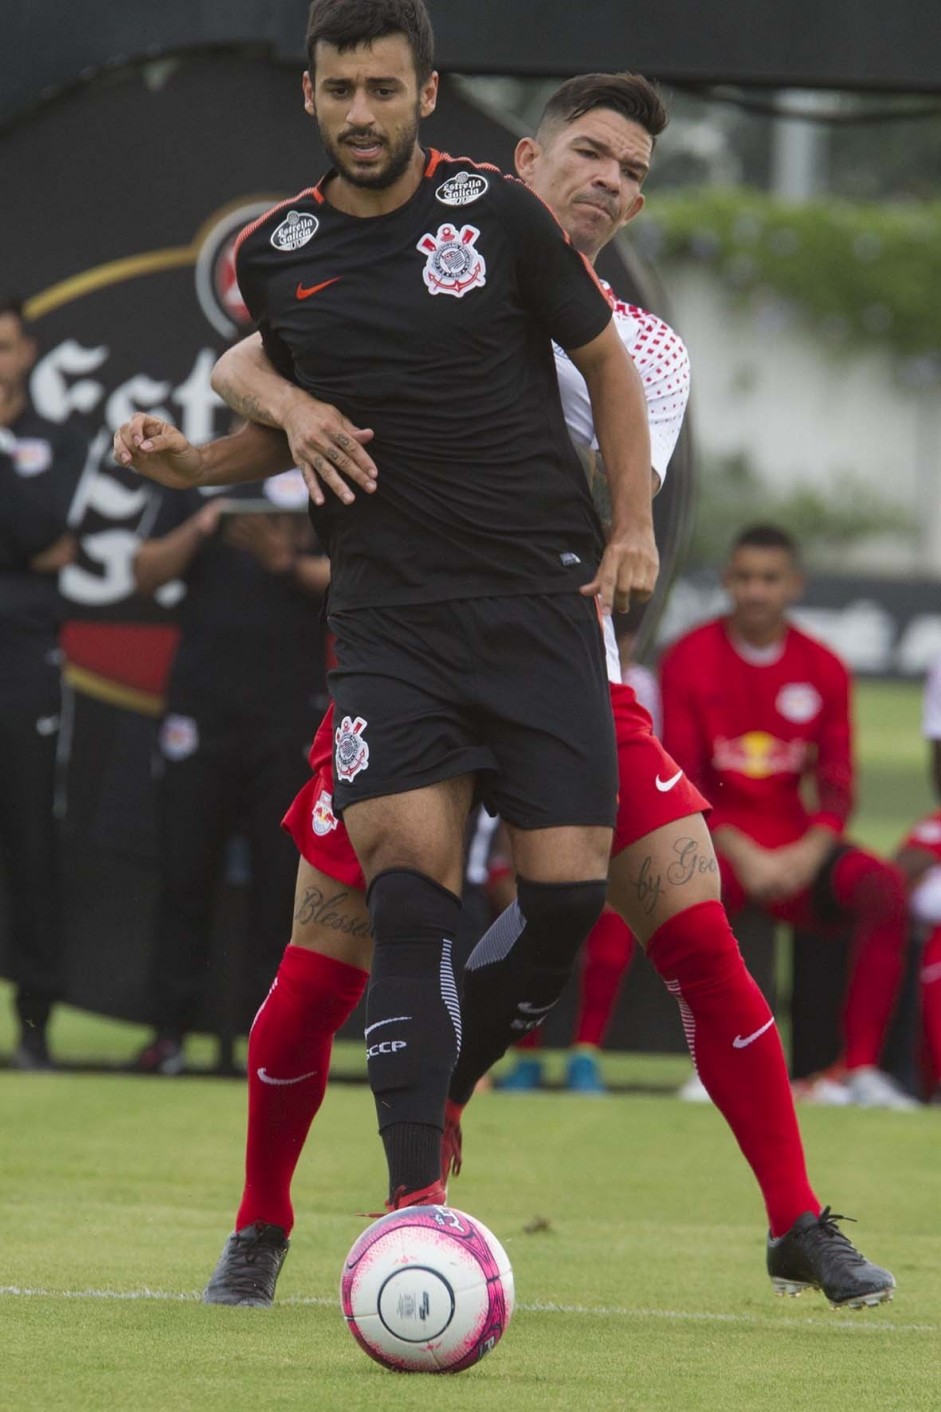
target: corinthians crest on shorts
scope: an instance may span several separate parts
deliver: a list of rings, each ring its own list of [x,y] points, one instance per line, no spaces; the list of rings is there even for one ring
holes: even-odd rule
[[[368,767],[369,757],[369,747],[362,734],[367,724],[365,719],[358,717],[354,720],[345,715],[335,732],[335,774],[341,779],[350,781],[361,771]]]
[[[425,233],[415,247],[427,256],[423,277],[430,294],[449,294],[460,297],[471,290],[486,284],[486,263],[474,244],[480,235],[480,230],[471,225],[462,226],[459,231],[452,224],[446,223],[439,227],[436,235]]]

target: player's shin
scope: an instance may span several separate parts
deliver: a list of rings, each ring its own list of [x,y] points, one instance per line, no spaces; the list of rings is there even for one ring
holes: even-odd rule
[[[367,994],[366,1044],[368,1073],[389,1170],[390,1205],[411,1193],[434,1187],[439,1180],[445,1099],[461,1040],[461,1018],[452,960],[453,941],[460,911],[460,899],[430,878],[413,870],[398,869],[381,872],[371,883],[368,898],[374,941],[373,971]]]
[[[648,944],[648,957],[679,1004],[689,1048],[703,1084],[728,1123],[762,1190],[772,1236],[782,1235],[805,1212],[820,1213],[820,1204],[810,1186],[781,1042],[768,1004],[745,966],[722,904],[706,900],[687,909],[660,925]]]
[[[453,1105],[466,1105],[476,1084],[513,1042],[542,1022],[561,996],[581,945],[603,909],[607,879],[568,883],[539,883],[518,878],[517,900],[497,919],[472,952],[465,969],[461,1001],[465,1038],[448,1094]]]
[[[235,1227],[237,1232],[256,1222],[281,1227],[287,1236],[294,1222],[289,1187],[312,1121],[323,1101],[334,1035],[353,1012],[365,989],[367,972],[320,953],[292,944],[286,949],[273,984],[253,1023],[248,1043],[248,1091],[249,1099],[245,1185]]]

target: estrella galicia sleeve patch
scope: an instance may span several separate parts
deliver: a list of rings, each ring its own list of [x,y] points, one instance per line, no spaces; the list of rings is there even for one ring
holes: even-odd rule
[[[292,252],[306,245],[313,237],[319,226],[319,220],[314,214],[296,211],[292,209],[271,234],[270,243],[277,250],[284,252]]]
[[[438,201],[448,206],[457,207],[464,207],[476,201],[486,193],[490,184],[487,178],[482,175],[462,170],[446,180],[436,189],[435,196]]]

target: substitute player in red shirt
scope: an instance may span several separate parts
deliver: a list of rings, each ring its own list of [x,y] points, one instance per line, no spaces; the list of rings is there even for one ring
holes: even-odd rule
[[[735,541],[723,581],[732,601],[731,614],[694,629],[669,648],[661,663],[665,745],[713,803],[710,824],[722,873],[722,896],[733,918],[748,902],[782,921],[821,933],[852,930],[853,964],[844,1010],[846,1100],[865,1106],[908,1108],[915,1104],[878,1065],[901,979],[906,929],[903,882],[896,868],[846,839],[844,831],[854,800],[848,672],[836,655],[788,621],[787,611],[803,589],[796,545],[789,535],[770,525],[743,530]],[[808,782],[814,787],[816,807],[808,807],[803,791]]]
[[[894,857],[909,886],[909,917],[922,946],[919,968],[919,985],[922,1035],[921,1058],[925,1097],[930,1100],[941,1087],[941,809],[922,819],[911,829]]]
[[[614,648],[611,696],[617,733],[621,794],[608,896],[626,916],[680,1005],[701,1072],[759,1180],[770,1216],[769,1272],[781,1292],[820,1285],[834,1302],[876,1302],[891,1295],[892,1276],[863,1260],[840,1234],[809,1186],[780,1043],[765,1001],[746,971],[718,899],[718,870],[701,812],[706,803],[652,736],[650,718],[621,680]],[[246,1183],[235,1229],[205,1296],[211,1302],[270,1304],[293,1218],[289,1184],[308,1130],[323,1096],[332,1037],[364,989],[371,950],[360,865],[333,807],[333,731],[325,721],[310,757],[315,776],[287,817],[301,851],[294,935],[250,1036]],[[628,75],[595,75],[564,85],[550,102],[535,139],[527,139],[519,156],[527,180],[556,210],[575,244],[591,258],[639,208],[639,190],[664,114],[649,85]],[[495,970],[512,968],[521,919],[514,905],[479,944],[466,977],[462,1002],[465,1042],[451,1083],[444,1166],[459,1163],[459,1116],[474,1084],[514,1036],[535,1024],[554,1002],[534,995],[505,1014],[493,1001],[513,986],[492,987]],[[195,451],[166,426],[143,418],[118,431],[118,458],[172,484],[226,480],[247,444],[257,458],[264,433]],[[363,451],[369,434],[283,384],[294,460],[304,460],[342,497],[353,493],[330,468],[339,466],[359,488],[377,475]],[[646,383],[673,334],[641,310],[623,320],[639,324],[635,359]],[[763,1041],[736,1048],[735,1037],[754,1034]],[[582,427],[567,400],[566,421]]]

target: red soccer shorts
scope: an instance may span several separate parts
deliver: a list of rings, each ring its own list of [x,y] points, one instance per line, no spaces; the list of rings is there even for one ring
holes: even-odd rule
[[[708,811],[710,806],[653,734],[651,718],[628,685],[610,684],[619,766],[619,803],[612,847],[613,855],[658,828],[688,816]],[[304,859],[319,871],[345,885],[365,890],[365,879],[343,824],[333,812],[333,709],[331,705],[321,722],[308,757],[314,775],[297,795],[282,821]]]

